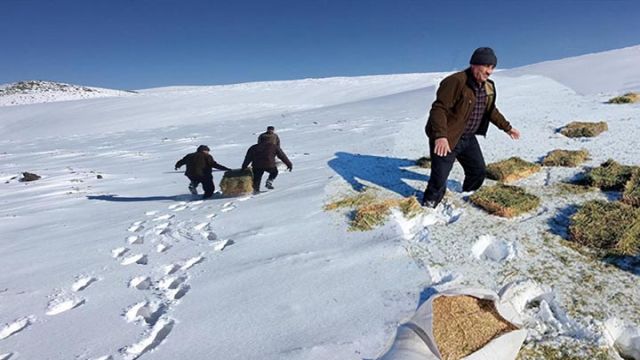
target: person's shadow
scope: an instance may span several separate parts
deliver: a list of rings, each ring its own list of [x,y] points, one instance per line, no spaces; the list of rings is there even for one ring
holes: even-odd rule
[[[425,187],[429,177],[405,168],[416,166],[416,160],[368,155],[345,153],[347,152],[337,152],[334,158],[329,161],[328,165],[348,182],[355,191],[362,191],[367,185],[361,181],[368,182],[397,193],[403,197],[407,197],[423,191],[425,189],[417,189],[407,184],[404,180],[415,180],[423,182]],[[447,186],[451,189],[461,189],[460,182],[449,180]]]
[[[87,198],[89,200],[98,200],[116,202],[134,202],[157,201],[162,201],[166,200],[173,201],[188,201],[193,200],[193,196],[191,195],[160,196],[134,197],[127,197],[115,195],[88,195]]]

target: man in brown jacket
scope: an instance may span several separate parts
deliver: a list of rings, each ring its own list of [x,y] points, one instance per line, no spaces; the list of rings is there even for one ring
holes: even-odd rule
[[[186,165],[185,175],[190,179],[189,190],[193,195],[197,195],[197,187],[201,182],[204,190],[203,200],[204,199],[212,198],[215,188],[213,181],[212,170],[214,168],[221,170],[232,170],[217,163],[209,153],[210,150],[208,146],[204,145],[200,145],[195,153],[190,153],[185,156],[175,164],[175,170],[177,170],[184,165]]]
[[[425,128],[429,143],[432,164],[430,177],[422,202],[423,206],[435,208],[445,196],[447,178],[456,159],[461,163],[465,174],[462,190],[465,192],[477,190],[483,183],[486,173],[486,167],[482,153],[475,135],[485,136],[490,122],[505,132],[513,139],[520,138],[520,132],[512,127],[496,107],[496,91],[494,82],[488,79],[497,65],[497,57],[491,48],[483,47],[475,50],[470,60],[470,67],[463,71],[455,73],[445,78],[440,84]]]
[[[258,143],[260,143],[260,139],[265,138],[267,138],[270,142],[274,143],[277,147],[280,147],[281,145],[279,136],[275,133],[275,127],[273,126],[267,126],[267,131],[259,135],[258,139]]]
[[[247,152],[242,167],[243,171],[252,163],[253,181],[254,194],[260,192],[260,185],[262,177],[265,172],[270,173],[265,185],[269,189],[273,189],[273,182],[278,174],[278,170],[274,160],[276,156],[287,165],[287,170],[292,171],[292,164],[284,152],[267,137],[260,137],[257,144],[250,147]]]

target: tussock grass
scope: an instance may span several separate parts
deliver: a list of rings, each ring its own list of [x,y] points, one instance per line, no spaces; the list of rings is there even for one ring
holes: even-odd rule
[[[633,92],[629,92],[625,94],[624,95],[615,97],[608,100],[609,105],[610,104],[624,104],[640,102],[640,94]]]
[[[431,159],[428,157],[422,157],[416,160],[416,165],[423,168],[431,168]]]
[[[484,209],[490,213],[498,216],[510,218],[535,209],[539,206],[540,200],[537,196],[530,194],[520,187],[500,184],[489,187],[484,187],[470,196],[470,201],[474,204]]]
[[[569,239],[585,246],[621,255],[636,255],[640,250],[640,210],[621,202],[610,202],[599,200],[587,201],[570,219],[569,232]]]
[[[222,193],[227,196],[235,196],[244,194],[249,193],[253,191],[252,180],[252,169],[241,170],[243,169],[238,169],[236,170],[230,170],[225,172],[222,179],[221,178],[220,186]]]
[[[487,177],[503,182],[509,182],[526,177],[540,170],[540,166],[536,164],[526,161],[518,157],[511,157],[511,158],[487,165]]]
[[[492,301],[479,299],[471,296],[460,295],[458,296],[441,296],[433,300],[433,334],[439,351],[443,359],[460,359],[480,349],[493,339],[503,334],[518,329],[514,325],[503,319],[497,311]]]
[[[598,135],[603,132],[608,130],[608,126],[606,122],[579,122],[575,121],[568,124],[560,130],[560,133],[566,136],[571,138],[584,137],[594,137]]]
[[[589,157],[588,151],[584,150],[578,150],[574,151],[570,150],[561,150],[557,149],[550,152],[547,155],[542,161],[542,165],[547,166],[575,167],[586,161]]]
[[[555,185],[561,194],[568,194],[575,195],[584,194],[595,190],[595,188],[585,184],[574,183],[564,182],[560,182]]]
[[[390,214],[392,208],[398,208],[406,218],[412,218],[420,214],[423,210],[415,196],[400,199],[396,198],[383,198],[370,189],[360,193],[340,199],[325,205],[324,209],[328,211],[344,208],[353,208],[349,231],[368,231],[384,223]]]
[[[622,201],[627,204],[631,205],[635,207],[640,207],[640,170],[635,168],[630,179],[626,184],[622,196]]]
[[[607,190],[622,191],[634,172],[640,169],[640,167],[632,166],[622,165],[611,159],[609,159],[598,167],[588,171],[587,176],[588,183],[592,186],[598,187],[605,191]]]

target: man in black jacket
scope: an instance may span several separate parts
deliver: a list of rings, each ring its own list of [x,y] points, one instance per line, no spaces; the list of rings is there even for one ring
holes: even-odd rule
[[[242,167],[243,170],[247,168],[251,163],[253,166],[253,185],[254,193],[258,193],[260,190],[260,185],[262,177],[265,172],[270,173],[265,185],[269,189],[273,189],[273,182],[279,173],[275,163],[275,158],[276,156],[287,165],[287,170],[292,171],[292,164],[284,152],[267,137],[260,137],[257,144],[250,147],[247,152]]]
[[[204,145],[200,145],[195,153],[190,153],[185,156],[175,164],[175,170],[178,170],[181,166],[186,165],[185,175],[190,179],[189,190],[193,195],[197,195],[197,187],[201,182],[204,190],[203,199],[211,198],[215,189],[215,186],[213,182],[212,170],[213,168],[221,170],[230,170],[230,169],[217,163],[209,153],[210,150],[208,146]]]

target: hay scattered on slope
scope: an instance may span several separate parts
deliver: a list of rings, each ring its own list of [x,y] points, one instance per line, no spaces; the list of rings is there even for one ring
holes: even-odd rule
[[[497,311],[492,301],[479,299],[472,296],[460,295],[458,296],[441,296],[433,300],[433,333],[440,353],[443,359],[447,360],[460,359],[471,354],[484,346],[493,339],[503,334],[518,329],[514,325],[502,318]]]
[[[352,208],[366,205],[374,202],[377,197],[374,191],[367,189],[364,191],[351,196],[347,196],[333,202],[329,203],[324,206],[324,210],[328,211],[335,210],[343,208]]]
[[[504,182],[509,182],[526,177],[540,170],[540,166],[536,164],[526,161],[518,157],[511,157],[511,158],[487,165],[487,176],[488,178]]]
[[[431,168],[431,159],[428,157],[422,157],[416,160],[416,165],[423,168]]]
[[[640,168],[636,166],[632,166],[622,165],[611,159],[609,159],[598,167],[590,170],[587,174],[587,179],[590,185],[601,188],[603,190],[622,191],[634,172]]]
[[[635,207],[640,207],[640,170],[637,169],[633,171],[631,178],[627,182],[624,188],[622,196],[622,201],[627,204],[631,205]]]
[[[560,133],[566,136],[571,138],[584,137],[594,137],[598,135],[603,132],[608,130],[608,126],[606,122],[580,122],[576,121],[568,124],[560,130]]]
[[[235,196],[244,194],[249,193],[253,191],[252,178],[252,173],[251,169],[242,170],[241,168],[236,170],[230,170],[225,172],[222,179],[221,178],[220,186],[222,193],[226,196]]]
[[[523,189],[519,187],[501,184],[498,184],[493,186],[483,187],[477,192],[470,196],[470,201],[490,213],[502,217],[514,217],[537,208],[540,203],[540,199],[536,196],[528,193]]]
[[[592,248],[604,250],[623,255],[636,255],[640,249],[640,210],[618,201],[610,202],[599,200],[585,202],[578,211],[570,218],[569,233],[570,240]]]
[[[549,152],[546,157],[542,160],[542,164],[545,166],[575,167],[581,164],[587,160],[589,156],[588,151],[584,150],[579,150],[575,151],[569,150],[554,150]]]
[[[609,99],[608,103],[613,104],[626,104],[640,102],[640,94],[632,92],[631,92],[626,93],[626,94]]]

